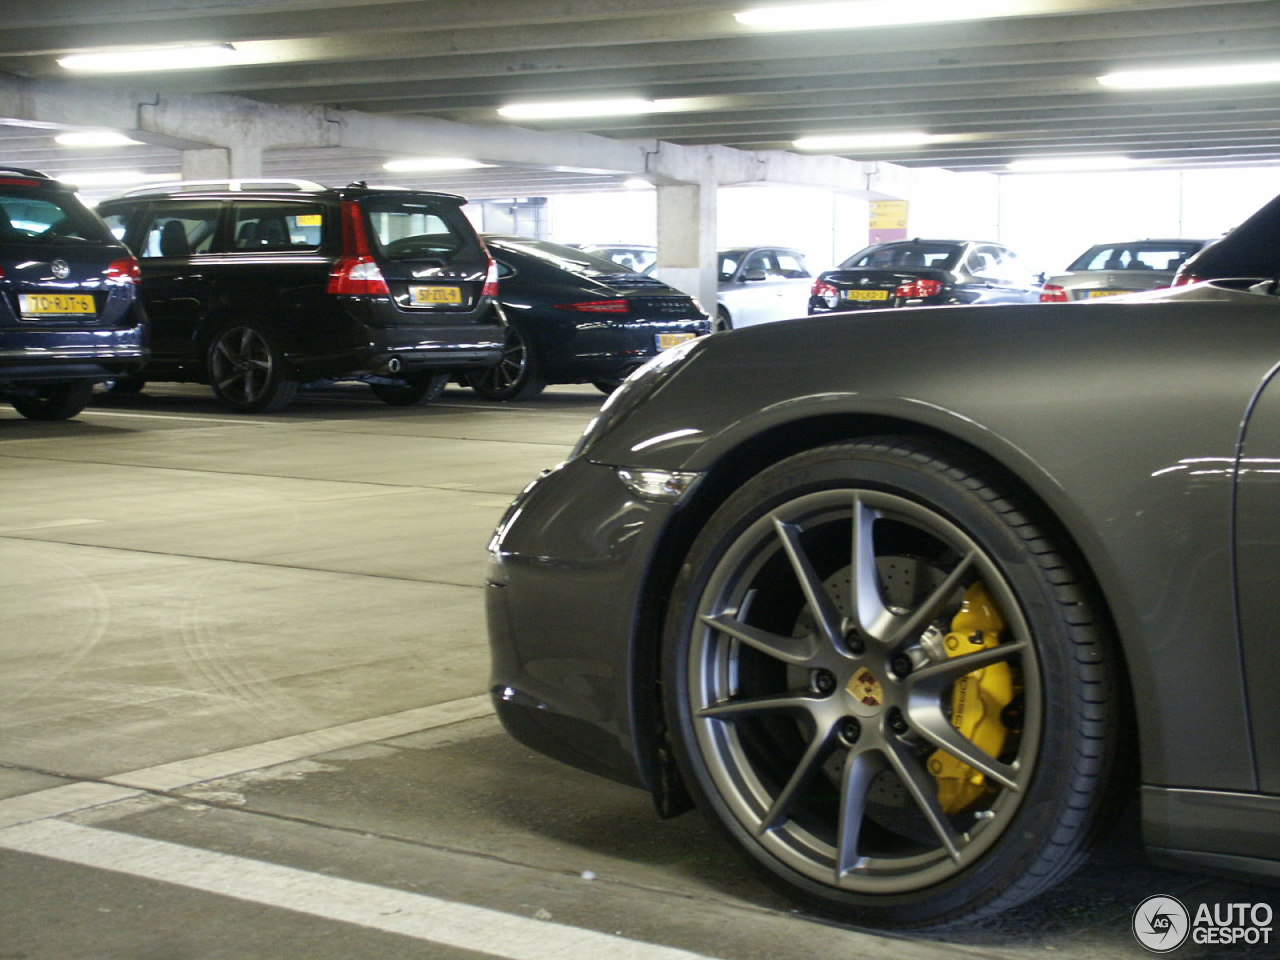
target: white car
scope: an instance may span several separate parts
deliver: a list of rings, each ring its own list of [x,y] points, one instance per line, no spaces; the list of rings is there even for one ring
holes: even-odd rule
[[[805,316],[809,294],[813,279],[800,252],[791,248],[762,246],[720,250],[718,256],[717,314],[714,327],[718,331]]]

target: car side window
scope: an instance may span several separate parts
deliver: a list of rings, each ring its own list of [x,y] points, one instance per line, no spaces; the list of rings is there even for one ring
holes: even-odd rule
[[[776,255],[776,267],[775,271],[778,276],[789,279],[808,278],[810,274],[801,259],[796,255],[786,251],[778,251]]]
[[[132,210],[122,211],[102,214],[102,218],[113,236],[123,243],[129,220],[133,214]]]
[[[763,271],[769,274],[771,267],[771,259],[768,253],[764,251],[759,251],[749,256],[744,264],[743,273],[755,271]]]
[[[232,250],[266,252],[290,250],[314,250],[320,245],[323,225],[323,208],[320,204],[283,202],[238,202],[233,205]]]
[[[221,208],[219,202],[193,202],[183,204],[160,204],[152,209],[137,252],[140,258],[179,258],[212,250]]]
[[[722,256],[720,259],[719,272],[719,280],[726,282],[731,281],[734,275],[737,270],[739,261],[735,257],[729,256]]]

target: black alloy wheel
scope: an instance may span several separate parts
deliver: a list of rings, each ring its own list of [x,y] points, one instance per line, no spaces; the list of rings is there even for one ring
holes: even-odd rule
[[[451,376],[447,371],[442,373],[416,375],[396,384],[371,383],[370,387],[375,396],[389,406],[413,406],[433,402],[439,398],[448,384]]]
[[[712,517],[692,548],[673,599],[664,650],[668,721],[683,774],[699,805],[770,882],[809,908],[854,922],[897,927],[938,926],[988,915],[1022,902],[1064,878],[1081,860],[1110,805],[1116,740],[1116,669],[1105,633],[1090,612],[1089,591],[1070,568],[1063,549],[1011,493],[953,451],[907,439],[885,438],[817,448],[776,464],[739,488]]]
[[[287,372],[281,351],[264,332],[253,326],[241,325],[227,328],[216,335],[208,350],[207,371],[212,388],[219,400],[236,412],[274,412],[284,409],[297,393],[298,383]]]
[[[515,323],[508,323],[501,360],[494,366],[466,374],[466,383],[478,394],[486,399],[498,401],[516,401],[529,399],[540,393],[547,386],[541,372],[541,363],[532,342],[532,337],[523,327]]]
[[[88,380],[45,385],[37,388],[33,394],[17,395],[9,398],[10,403],[25,418],[35,420],[61,420],[76,417],[88,404],[93,394],[93,383]]]

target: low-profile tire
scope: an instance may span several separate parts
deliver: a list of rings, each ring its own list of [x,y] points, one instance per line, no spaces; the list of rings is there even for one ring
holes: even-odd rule
[[[271,336],[256,326],[246,324],[229,327],[216,334],[210,345],[207,356],[207,373],[215,396],[235,412],[275,412],[283,409],[293,400],[299,384],[287,368],[282,352]]]
[[[442,394],[450,380],[450,374],[446,372],[418,375],[396,384],[371,383],[370,387],[375,396],[387,405],[396,406],[412,406],[430,403],[438,399]]]
[[[809,909],[855,923],[893,927],[935,927],[985,917],[1029,899],[1062,879],[1082,861],[1114,802],[1118,673],[1107,631],[1092,611],[1090,590],[1068,561],[1072,551],[1012,490],[948,447],[904,438],[879,438],[816,448],[775,464],[743,485],[715,513],[695,540],[676,586],[665,631],[663,673],[668,727],[683,776],[698,804],[769,882]]]
[[[541,368],[541,362],[530,334],[520,325],[511,322],[507,327],[501,360],[494,366],[468,373],[466,377],[467,384],[478,394],[486,399],[498,401],[517,401],[529,399],[540,393],[547,386]]]
[[[123,376],[109,382],[108,393],[123,395],[135,395],[141,393],[145,387],[147,382],[142,376]]]
[[[730,314],[723,306],[719,306],[712,324],[712,333],[732,330],[734,327]]]
[[[46,385],[38,388],[34,394],[11,396],[8,401],[24,418],[35,420],[62,420],[74,417],[86,407],[92,396],[94,383],[87,381],[76,381]]]

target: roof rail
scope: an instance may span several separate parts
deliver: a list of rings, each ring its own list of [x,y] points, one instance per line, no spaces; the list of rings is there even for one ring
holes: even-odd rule
[[[4,165],[0,167],[0,172],[9,173],[16,173],[26,176],[49,180],[53,180],[48,174],[28,168]]]
[[[202,180],[180,181],[148,185],[130,189],[116,195],[122,197],[131,197],[151,195],[163,195],[214,190],[241,192],[261,190],[280,191],[318,192],[330,189],[323,185],[312,181],[295,179],[251,178],[247,179]]]

